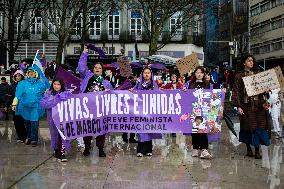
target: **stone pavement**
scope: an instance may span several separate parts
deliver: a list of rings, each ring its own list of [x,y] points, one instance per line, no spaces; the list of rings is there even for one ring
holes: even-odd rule
[[[179,134],[175,139],[171,135],[167,135],[161,140],[156,140],[154,144],[154,155],[150,158],[145,157],[141,159],[136,158],[136,144],[127,144],[123,142],[120,134],[112,134],[107,137],[106,158],[99,158],[97,149],[93,148],[90,157],[83,157],[81,153],[77,149],[75,142],[73,144],[73,148],[69,154],[67,154],[68,162],[63,163],[59,162],[53,157],[50,148],[49,130],[46,121],[41,121],[40,126],[40,144],[36,147],[32,147],[16,142],[15,132],[12,121],[0,121],[0,188],[27,189],[56,189],[103,188],[110,189],[114,188],[139,189],[206,189],[210,188],[215,189],[284,189],[284,168],[282,157],[284,151],[282,143],[273,141],[271,146],[262,148],[263,160],[256,160],[252,158],[245,157],[245,146],[241,145],[236,148],[230,143],[228,130],[224,127],[221,141],[212,143],[211,147],[214,158],[210,161],[191,157],[191,145],[190,137],[185,137]]]

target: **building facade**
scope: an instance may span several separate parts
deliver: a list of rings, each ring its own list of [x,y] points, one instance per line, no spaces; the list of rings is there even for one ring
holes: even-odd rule
[[[250,40],[250,49],[253,55],[254,54],[257,61],[262,67],[266,69],[279,65],[283,66],[284,62],[284,0],[251,0],[250,3],[250,31],[251,35]]]
[[[129,7],[126,5],[102,18],[94,12],[90,12],[88,15],[88,19],[90,23],[88,30],[88,36],[86,42],[91,43],[95,43],[97,47],[101,48],[109,58],[102,60],[96,52],[90,51],[90,60],[95,60],[109,63],[116,60],[117,56],[121,56],[121,52],[125,52],[125,55],[131,57],[136,45],[138,48],[139,54],[138,58],[142,59],[148,56],[149,45],[148,41],[145,37],[145,29],[143,25],[142,11],[138,9]],[[15,60],[19,61],[25,58],[33,58],[36,51],[38,49],[45,54],[47,61],[55,60],[58,41],[51,31],[56,30],[52,23],[48,23],[47,19],[43,16],[38,16],[30,28],[30,32],[27,37],[20,42],[19,47],[15,55]],[[200,37],[203,31],[201,26],[202,20],[198,17],[193,17],[193,25],[189,26],[183,26],[177,29],[175,35],[167,45],[160,50],[157,54],[167,55],[179,59],[194,52],[197,53],[200,60],[200,64],[203,64],[204,58],[203,48],[199,46],[200,45]],[[80,55],[81,47],[80,42],[83,23],[81,17],[79,17],[74,28],[71,36],[63,52],[64,62],[76,67]],[[159,40],[162,42],[164,36],[166,36],[175,26],[178,21],[178,17],[174,14],[169,20],[163,31]],[[9,63],[7,52],[5,52],[6,59],[2,58],[2,64],[4,59],[7,67]],[[1,17],[0,21],[6,18]]]
[[[234,69],[237,65],[238,59],[245,53],[249,52],[249,44],[248,19],[249,15],[248,8],[248,0],[219,0],[219,33],[220,31],[219,38],[219,65],[227,65],[231,64]]]

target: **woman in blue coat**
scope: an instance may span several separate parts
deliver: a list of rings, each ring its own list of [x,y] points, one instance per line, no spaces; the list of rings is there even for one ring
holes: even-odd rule
[[[28,78],[20,82],[17,86],[16,90],[15,97],[12,104],[12,108],[15,112],[15,115],[21,115],[25,120],[25,125],[27,133],[27,138],[26,143],[27,145],[32,144],[33,147],[37,146],[38,138],[38,134],[39,120],[44,114],[45,110],[40,104],[40,100],[42,99],[45,92],[49,87],[48,81],[40,69],[36,65],[32,65],[34,66],[28,68],[26,74]]]

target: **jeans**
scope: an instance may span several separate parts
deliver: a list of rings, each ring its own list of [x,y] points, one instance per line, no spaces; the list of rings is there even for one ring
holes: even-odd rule
[[[25,125],[27,133],[27,138],[31,140],[33,142],[37,142],[38,140],[38,135],[39,121],[33,121],[25,120]]]

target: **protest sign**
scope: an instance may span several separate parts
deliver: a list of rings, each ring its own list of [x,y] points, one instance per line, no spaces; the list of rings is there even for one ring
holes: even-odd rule
[[[187,56],[183,58],[176,61],[176,65],[181,75],[183,75],[191,71],[192,70],[193,70],[199,65],[198,58],[196,53],[194,53],[192,54]]]
[[[124,77],[128,77],[132,75],[132,71],[130,63],[127,57],[123,56],[122,56],[117,59],[117,60],[119,67],[120,71],[120,75]]]
[[[61,78],[64,82],[66,90],[70,91],[73,94],[78,94],[80,91],[80,84],[81,80],[73,75],[73,74],[65,70],[60,66],[57,69],[56,74],[56,78]]]
[[[261,72],[257,74],[245,77],[243,77],[243,79],[246,91],[249,97],[252,96],[258,95],[268,91],[269,90],[276,89],[281,87],[282,84],[282,87],[284,83],[283,80],[283,76],[280,67],[276,67],[276,68]]]

